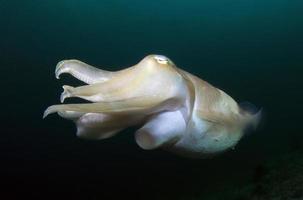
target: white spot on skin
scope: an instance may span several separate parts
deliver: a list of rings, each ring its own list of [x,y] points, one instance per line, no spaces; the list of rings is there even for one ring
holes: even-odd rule
[[[168,58],[164,56],[160,55],[158,55],[154,56],[154,57],[158,63],[163,64],[167,64],[168,62]]]

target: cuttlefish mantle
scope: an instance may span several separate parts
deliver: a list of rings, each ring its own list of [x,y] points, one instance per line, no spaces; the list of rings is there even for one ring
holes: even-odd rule
[[[167,57],[160,55],[148,55],[134,66],[118,71],[112,72],[99,69],[77,60],[65,60],[58,63],[55,72],[57,79],[62,74],[67,73],[87,84],[79,87],[63,86],[64,91],[61,95],[61,102],[68,98],[77,97],[92,102],[90,103],[52,105],[45,110],[44,117],[52,113],[58,113],[61,117],[75,121],[77,128],[77,137],[93,139],[103,139],[111,137],[127,127],[138,125],[143,125],[135,134],[136,143],[142,148],[147,150],[151,149],[162,148],[181,155],[198,158],[219,153],[234,147],[244,134],[248,126],[256,127],[259,121],[261,112],[252,112],[242,108],[226,93],[193,75],[180,69]]]

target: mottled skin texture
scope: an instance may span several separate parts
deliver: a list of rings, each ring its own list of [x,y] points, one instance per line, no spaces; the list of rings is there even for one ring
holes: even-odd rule
[[[91,66],[77,60],[67,60],[59,62],[56,68],[56,75],[57,79],[63,73],[68,73],[87,84],[79,87],[63,86],[64,90],[61,96],[62,104],[66,98],[77,97],[93,102],[80,104],[64,104],[51,106],[45,111],[44,116],[57,112],[60,116],[74,121],[77,126],[77,135],[82,138],[99,139],[107,138],[130,126],[137,125],[143,125],[135,134],[135,139],[138,145],[144,149],[164,148],[169,151],[189,157],[203,157],[219,153],[235,146],[243,135],[244,129],[248,124],[253,124],[258,120],[258,115],[252,115],[242,110],[234,100],[224,92],[195,76],[176,67],[174,63],[165,56],[155,55],[149,55],[135,65],[124,70],[113,72],[105,71]]]

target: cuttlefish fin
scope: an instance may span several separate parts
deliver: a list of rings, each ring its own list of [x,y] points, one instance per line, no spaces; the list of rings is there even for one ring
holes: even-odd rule
[[[79,113],[102,113],[114,115],[133,114],[149,114],[165,110],[173,110],[177,108],[181,105],[181,101],[177,98],[158,98],[146,97],[138,97],[109,102],[88,103],[78,104],[69,104],[53,105],[47,108],[44,113],[43,118],[44,118],[50,114],[54,113],[71,112]]]

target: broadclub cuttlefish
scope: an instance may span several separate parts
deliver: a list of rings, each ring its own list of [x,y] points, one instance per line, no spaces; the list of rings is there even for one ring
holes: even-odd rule
[[[248,127],[256,127],[260,120],[261,110],[250,109],[246,106],[242,107],[226,93],[203,80],[179,68],[167,57],[160,55],[148,55],[137,64],[131,67],[115,72],[107,71],[96,68],[78,60],[65,60],[58,63],[55,71],[56,79],[63,73],[70,74],[88,85],[77,87],[63,85],[64,90],[61,96],[61,104],[67,98],[76,97],[84,99],[93,103],[65,104],[53,105],[47,108],[43,117],[56,112],[62,117],[74,121],[77,127],[77,136],[90,139],[103,139],[111,137],[129,126],[143,125],[135,134],[135,141],[140,147],[147,150],[161,148],[188,157],[201,158],[219,153],[234,147],[245,133]]]

